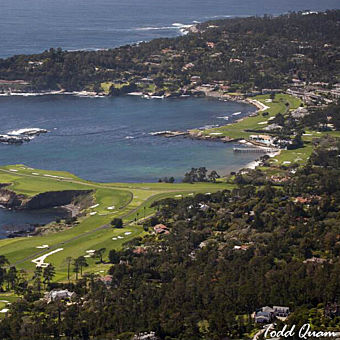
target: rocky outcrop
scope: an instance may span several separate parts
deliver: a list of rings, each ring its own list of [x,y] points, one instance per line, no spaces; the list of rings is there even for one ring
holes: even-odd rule
[[[11,183],[0,183],[0,189],[11,185]]]
[[[0,135],[0,143],[9,144],[21,144],[25,142],[29,142],[31,140],[27,137],[23,136],[18,136],[4,135]]]
[[[23,195],[19,195],[14,192],[10,190],[6,189],[0,187],[0,205],[1,205],[6,208],[19,208],[24,200],[25,200],[25,196]]]
[[[42,193],[32,197],[27,197],[27,196],[18,194],[6,188],[0,188],[0,204],[6,208],[19,209],[26,209],[30,210],[37,209],[46,209],[50,208],[66,206],[72,204],[79,206],[79,210],[85,208],[87,205],[92,203],[92,190],[76,190],[54,191]]]
[[[22,205],[22,209],[43,209],[56,207],[60,206],[64,206],[72,203],[77,200],[79,200],[80,196],[85,196],[89,195],[94,191],[90,190],[66,190],[64,191],[54,191],[42,193],[35,196],[30,199]]]

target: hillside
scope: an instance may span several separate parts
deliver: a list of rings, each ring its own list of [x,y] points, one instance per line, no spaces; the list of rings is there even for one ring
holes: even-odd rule
[[[171,39],[159,39],[136,45],[129,45],[114,49],[94,52],[68,52],[54,48],[37,55],[19,55],[0,61],[0,88],[21,91],[54,90],[79,91],[83,90],[108,93],[115,95],[136,91],[171,94],[196,92],[197,83],[214,83],[221,86],[230,92],[241,91],[245,92],[265,88],[280,88],[292,83],[293,79],[310,82],[323,82],[333,84],[339,81],[339,31],[340,10],[334,10],[323,13],[304,15],[306,13],[293,13],[276,17],[265,16],[261,17],[238,18],[209,22],[192,27],[188,35]]]

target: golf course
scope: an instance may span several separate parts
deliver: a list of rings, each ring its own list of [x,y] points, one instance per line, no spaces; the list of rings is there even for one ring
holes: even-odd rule
[[[100,183],[84,180],[68,172],[42,170],[30,168],[24,165],[10,165],[0,167],[0,182],[9,184],[6,188],[29,199],[43,193],[77,190],[91,190],[91,204],[84,209],[74,225],[58,229],[58,223],[53,222],[48,225],[46,232],[39,236],[27,237],[19,237],[0,240],[0,254],[6,256],[10,263],[20,269],[24,269],[29,273],[33,273],[37,263],[45,265],[51,263],[56,269],[55,281],[65,281],[67,277],[68,261],[81,256],[86,256],[89,266],[84,268],[84,272],[103,274],[107,272],[109,264],[101,263],[92,256],[94,251],[105,248],[104,260],[111,249],[120,250],[125,243],[148,232],[143,229],[143,220],[151,216],[156,211],[151,206],[153,202],[165,198],[173,198],[180,199],[186,196],[192,196],[198,193],[209,193],[225,189],[233,188],[233,184],[220,181],[216,183],[205,182],[192,184],[182,183]],[[247,139],[251,133],[262,129],[280,112],[286,115],[301,105],[301,100],[286,94],[278,94],[271,100],[269,95],[256,96],[252,99],[262,104],[264,108],[255,116],[247,117],[234,123],[216,128],[205,130],[206,135],[217,132],[233,138]],[[312,137],[321,135],[314,131],[303,135],[304,147],[293,150],[283,150],[270,160],[272,168],[261,168],[271,174],[282,171],[281,166],[294,163],[301,165],[306,163],[312,151]],[[110,223],[115,218],[123,219],[124,228],[113,228]]]
[[[141,236],[146,233],[139,222],[151,215],[155,211],[150,206],[154,201],[169,197],[180,199],[185,196],[200,193],[206,193],[231,188],[230,184],[222,183],[202,183],[192,184],[180,183],[176,184],[160,183],[97,183],[83,180],[67,172],[40,170],[29,168],[24,165],[13,165],[0,167],[0,183],[9,183],[8,189],[20,195],[30,198],[43,193],[71,190],[93,190],[93,205],[83,211],[82,216],[78,218],[78,223],[72,227],[63,229],[57,232],[52,231],[40,236],[26,237],[20,237],[0,240],[0,253],[6,256],[11,264],[20,269],[24,269],[29,273],[33,273],[37,260],[42,259],[45,264],[50,263],[54,265],[56,269],[55,281],[65,281],[67,277],[67,258],[72,257],[87,256],[89,267],[85,268],[84,272],[102,274],[106,272],[109,265],[96,263],[97,259],[91,258],[91,251],[106,248],[104,258],[111,249],[120,250],[126,242],[136,237]],[[109,224],[115,217],[123,219],[124,228],[114,228]],[[51,229],[54,223],[50,223]]]

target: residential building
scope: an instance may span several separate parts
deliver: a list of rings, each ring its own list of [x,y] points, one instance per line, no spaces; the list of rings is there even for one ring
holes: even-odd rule
[[[154,230],[156,234],[169,234],[169,230],[168,227],[163,224],[158,224],[154,226]]]
[[[49,303],[56,300],[69,300],[75,297],[76,293],[72,292],[71,292],[66,289],[67,290],[53,290],[46,294],[45,298],[47,301]]]

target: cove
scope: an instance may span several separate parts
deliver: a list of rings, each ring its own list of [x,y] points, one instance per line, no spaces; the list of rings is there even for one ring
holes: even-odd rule
[[[209,142],[180,138],[167,138],[149,135],[153,132],[165,130],[182,130],[226,123],[221,117],[230,116],[228,122],[244,117],[255,111],[255,107],[247,104],[232,102],[226,102],[205,98],[194,98],[161,100],[157,99],[150,100],[129,96],[114,98],[84,98],[72,96],[58,95],[52,96],[18,97],[0,97],[0,116],[1,122],[0,133],[6,133],[13,130],[32,127],[48,129],[49,133],[37,137],[30,142],[19,145],[0,145],[0,165],[21,163],[35,168],[57,170],[65,170],[85,179],[101,182],[154,182],[165,176],[173,176],[178,180],[192,167],[204,166],[224,174],[244,166],[256,158],[254,154],[234,154],[232,143]],[[236,117],[231,115],[236,112],[242,112]]]

